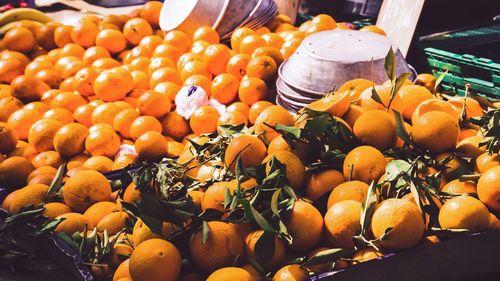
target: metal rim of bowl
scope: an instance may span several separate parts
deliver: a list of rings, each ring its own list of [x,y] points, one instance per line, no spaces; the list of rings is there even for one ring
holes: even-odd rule
[[[283,68],[287,61],[286,61],[282,63],[278,69],[278,74],[281,79],[290,87],[296,89],[298,90],[296,91],[310,93],[311,95],[322,96],[326,95],[329,92],[322,92],[306,89],[302,87],[290,82],[283,74]]]

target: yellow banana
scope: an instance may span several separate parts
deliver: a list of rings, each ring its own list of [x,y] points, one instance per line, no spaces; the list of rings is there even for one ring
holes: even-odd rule
[[[46,23],[52,21],[52,19],[43,13],[37,10],[29,8],[17,8],[5,12],[0,15],[0,28],[10,23],[22,20],[30,20],[42,23]]]

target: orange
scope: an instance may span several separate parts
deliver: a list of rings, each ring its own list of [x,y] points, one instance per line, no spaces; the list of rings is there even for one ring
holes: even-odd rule
[[[49,218],[54,219],[54,218],[64,214],[72,212],[71,208],[70,208],[66,205],[62,203],[54,202],[50,202],[52,203],[47,203],[42,207],[44,207],[43,216]]]
[[[217,123],[217,126],[226,125],[234,125],[247,124],[247,120],[241,113],[237,112],[226,112],[221,115],[220,116]]]
[[[132,237],[134,245],[137,246],[145,241],[156,238],[161,238],[165,239],[169,237],[175,230],[176,226],[171,223],[167,222],[163,222],[161,235],[152,232],[150,228],[140,219],[138,219],[135,224],[133,228],[133,232]],[[135,189],[135,185],[128,186]]]
[[[453,194],[474,193],[476,193],[476,183],[472,181],[462,181],[458,179],[457,179],[447,183],[440,191],[448,193]]]
[[[162,133],[175,139],[180,140],[187,135],[190,131],[189,123],[181,116],[175,111],[167,113],[161,120],[162,129]]]
[[[189,249],[193,262],[202,270],[206,272],[211,272],[217,269],[234,264],[239,259],[244,259],[244,245],[243,240],[234,227],[226,223],[218,221],[209,221],[208,226],[209,232],[207,241],[202,244],[202,235],[201,230],[192,236],[189,243]]]
[[[291,187],[295,190],[299,190],[303,187],[305,179],[305,168],[303,163],[298,156],[291,152],[287,151],[278,151],[269,155],[261,162],[267,163],[266,168],[266,173],[269,173],[270,167],[270,161],[273,157],[286,167],[286,176],[288,180]]]
[[[107,102],[120,100],[124,98],[128,92],[125,80],[119,73],[113,72],[108,70],[100,73],[97,77],[94,82],[94,90],[96,97],[102,100]]]
[[[145,19],[152,27],[159,27],[160,12],[162,8],[163,4],[161,2],[155,1],[147,1],[142,7],[139,14],[141,18]]]
[[[111,263],[115,266],[119,266],[124,260],[130,258],[131,255],[134,249],[129,245],[124,243],[128,240],[121,241],[114,244],[113,249],[111,253],[110,258]]]
[[[14,59],[0,59],[0,82],[3,83],[11,83],[15,78],[24,73],[24,65],[21,61]]]
[[[391,198],[383,201],[376,209],[372,217],[371,230],[375,238],[378,239],[385,235],[385,239],[378,242],[382,247],[393,249],[406,249],[414,247],[419,243],[423,236],[425,228],[424,222],[422,214],[416,205],[404,199],[393,199]],[[390,232],[386,234],[387,228],[391,228]]]
[[[307,251],[312,249],[319,244],[322,239],[323,229],[323,218],[320,212],[312,205],[304,201],[295,201],[294,205],[285,223],[289,233],[293,238],[292,244],[290,245],[290,249],[294,251]]]
[[[268,46],[274,47],[280,49],[281,47],[285,42],[285,41],[282,37],[275,33],[265,33],[267,34],[263,34],[262,37]]]
[[[10,97],[5,97],[0,99],[0,121],[2,122],[6,122],[12,113],[23,108],[23,103],[18,99],[14,97],[8,96]]]
[[[377,250],[372,247],[366,247],[358,250],[353,254],[352,259],[355,263],[365,262],[374,259],[384,256],[382,255],[384,254]]]
[[[228,104],[232,102],[236,97],[238,93],[239,81],[233,74],[224,73],[214,77],[211,88],[211,94],[213,98],[220,102],[224,104]]]
[[[403,109],[402,114],[405,119],[410,120],[414,112],[420,103],[426,100],[434,99],[434,97],[430,91],[426,88],[422,86],[416,85],[408,85],[400,88],[398,94],[401,98],[403,102]]]
[[[274,233],[274,252],[270,260],[266,260],[265,268],[272,268],[280,264],[284,261],[285,257],[285,251],[286,251],[284,242]],[[245,239],[245,246],[247,255],[251,256],[253,259],[257,259],[256,251],[255,247],[257,242],[262,236],[265,232],[262,230],[257,230],[248,234]]]
[[[89,207],[84,213],[89,222],[89,229],[93,229],[105,216],[114,212],[118,212],[122,209],[116,205],[117,204],[110,202],[105,201],[101,202],[98,202]]]
[[[6,154],[10,153],[14,148],[15,150],[18,140],[18,135],[14,128],[4,122],[0,122],[0,153],[2,154]]]
[[[170,58],[164,57],[154,57],[150,59],[150,61],[149,65],[147,69],[148,70],[147,73],[152,73],[156,70],[163,67],[168,67],[176,70],[177,66]],[[137,59],[144,58],[145,57],[141,57]]]
[[[475,171],[479,173],[483,173],[490,169],[500,165],[500,157],[499,153],[490,155],[487,153],[483,153],[475,159]]]
[[[71,37],[72,41],[81,46],[86,48],[94,45],[97,34],[99,30],[97,24],[89,20],[84,20],[82,19],[74,25],[71,31]]]
[[[159,133],[154,131],[150,131],[145,133],[138,138],[135,143],[135,149],[140,159],[153,161],[160,160],[168,155],[168,147],[167,140]]]
[[[377,181],[384,173],[387,162],[383,154],[375,148],[370,146],[359,146],[350,151],[346,156],[343,166],[343,172],[345,180],[358,180],[369,184],[373,181]]]
[[[396,123],[393,116],[386,112],[379,110],[370,110],[361,114],[354,124],[353,131],[355,136],[363,143],[374,147],[379,150],[384,151],[394,146],[396,138]]]
[[[119,212],[115,212],[107,215],[99,221],[99,222],[96,227],[98,232],[103,233],[104,231],[108,231],[109,235],[114,235],[118,233],[124,228],[126,223],[129,218],[128,214],[126,212],[120,211]]]
[[[266,148],[263,142],[258,138],[254,136],[248,135],[241,135],[232,139],[226,149],[224,161],[227,166],[233,171],[235,171],[236,159],[239,155],[240,157],[243,167],[251,167],[256,166],[262,162],[266,156]]]
[[[200,27],[194,32],[193,37],[193,42],[200,41],[205,41],[211,44],[215,44],[219,43],[220,38],[219,35],[212,27],[208,26],[204,26]]]
[[[138,281],[144,280],[149,280],[153,281],[157,280],[174,281],[176,280],[180,273],[181,267],[181,255],[175,246],[169,242],[164,240],[155,238],[146,241],[137,246],[130,257],[129,271],[132,278]]]
[[[466,157],[471,157],[469,158],[475,159],[485,152],[485,147],[480,145],[484,141],[484,137],[480,135],[475,135],[470,137],[469,137],[459,141],[456,146],[456,150],[457,152],[462,154]]]
[[[133,121],[134,120],[140,116],[140,114],[134,109],[126,109],[117,114],[113,120],[113,127],[123,138],[127,138],[127,139],[131,138],[130,131],[130,126]]]
[[[465,128],[461,128],[460,134],[459,137],[459,141],[461,141],[467,138],[472,137],[477,135],[478,131],[474,129]]]
[[[500,211],[500,166],[496,166],[489,169],[480,176],[477,186],[477,191],[479,198],[486,206],[495,211]]]
[[[85,48],[77,44],[73,43],[69,43],[62,48],[60,54],[60,58],[62,59],[66,57],[76,58],[81,59],[83,56],[85,52]],[[73,59],[72,59],[72,61],[78,61]]]
[[[328,29],[335,29],[337,25],[336,21],[329,15],[325,14],[319,14],[313,18],[311,24],[322,24],[328,27]]]
[[[239,44],[239,49],[238,49],[240,53],[244,53],[250,55],[257,49],[260,47],[266,46],[266,42],[262,37],[261,35],[255,34],[251,34],[244,37],[241,40]]]
[[[224,73],[226,69],[226,65],[231,57],[231,55],[228,47],[222,44],[215,44],[207,47],[205,50],[203,57],[204,62],[207,64],[207,68],[212,74],[217,75]]]
[[[180,77],[182,81],[184,81],[188,78],[194,75],[203,75],[210,79],[212,79],[212,74],[209,72],[207,64],[204,62],[194,60],[196,61],[191,61],[186,63],[180,73]]]
[[[110,158],[103,156],[93,156],[86,159],[84,163],[82,163],[81,167],[88,170],[92,170],[97,171],[101,173],[104,173],[109,172],[113,170],[112,168],[114,163]]]
[[[150,24],[146,20],[139,18],[132,18],[126,22],[123,28],[123,34],[129,43],[135,46],[138,45],[143,37],[153,34],[153,30]]]
[[[102,47],[111,53],[118,53],[124,50],[126,46],[127,42],[124,36],[120,31],[112,29],[102,29],[97,35],[95,39],[95,45],[98,47]]]
[[[131,70],[139,70],[147,73],[150,66],[152,60],[150,58],[144,57],[140,57],[133,59],[128,65],[130,69]]]
[[[460,129],[457,122],[447,113],[439,111],[431,111],[422,115],[415,120],[412,125],[412,137],[416,145],[424,149],[428,149],[430,152],[435,154],[451,150],[455,147],[460,133]]]
[[[180,71],[182,70],[185,64],[191,61],[203,61],[203,53],[201,56],[193,53],[191,52],[187,52],[189,53],[185,53],[179,57],[179,59],[177,62],[177,70]]]
[[[47,84],[36,78],[27,76],[21,75],[12,80],[10,84],[11,90],[11,95],[16,98],[26,103],[39,100],[44,92],[50,89],[50,88]]]
[[[58,152],[51,150],[47,151],[45,151],[38,154],[31,160],[31,162],[35,168],[37,168],[45,166],[51,166],[55,168],[57,168],[61,165],[62,165],[63,161],[60,154]]]
[[[91,116],[91,120],[93,125],[102,123],[112,125],[115,118],[122,110],[118,105],[111,103],[105,103],[96,107],[93,111]]]
[[[369,25],[361,28],[360,31],[368,32],[372,32],[383,36],[386,36],[386,34],[383,29],[380,28],[374,25]]]
[[[170,82],[180,86],[182,82],[176,69],[167,67],[163,67],[158,69],[151,73],[151,75],[149,83],[151,88],[155,88],[155,86],[162,82]]]
[[[306,270],[302,268],[299,264],[289,264],[291,265],[286,265],[278,270],[274,275],[273,277],[273,281],[304,281],[309,280],[309,275]]]
[[[75,87],[75,91],[76,91],[82,96],[89,96],[94,95],[94,83],[99,74],[99,73],[96,69],[88,67],[86,67],[81,69],[74,75],[73,80],[73,86]]]
[[[344,177],[342,173],[336,170],[332,169],[326,169],[326,170],[312,174],[310,178],[307,183],[305,192],[306,192],[307,197],[315,201],[317,200],[325,194],[329,192],[333,189],[335,189],[341,184],[345,182]]]
[[[67,180],[63,188],[63,194],[64,202],[75,211],[83,212],[97,202],[109,200],[111,193],[111,187],[108,181],[101,173],[90,170],[86,170],[78,172]]]
[[[262,111],[263,111],[267,108],[273,105],[271,102],[266,101],[262,100],[264,101],[258,101],[254,103],[250,106],[250,110],[248,112],[248,120],[249,120],[251,124],[255,124],[255,122]]]
[[[187,52],[189,48],[190,48],[192,44],[191,40],[184,32],[176,30],[173,30],[166,33],[164,38],[164,42],[176,47],[177,48],[182,52]]]
[[[37,102],[33,102],[26,104],[23,108],[27,110],[35,110],[42,114],[49,110],[50,108],[50,106],[43,102],[39,101]]]
[[[210,274],[206,280],[209,281],[227,281],[234,280],[249,281],[253,281],[254,279],[252,275],[246,270],[238,267],[225,267],[220,269],[219,269]]]
[[[88,130],[86,126],[76,123],[70,123],[63,126],[58,130],[54,136],[53,140],[53,144],[56,151],[60,153],[64,157],[72,157],[82,153],[85,149],[85,140],[88,134]]]
[[[255,120],[255,124],[254,129],[257,134],[262,134],[264,141],[269,142],[279,135],[275,130],[269,127],[268,125],[273,126],[278,124],[287,125],[291,125],[294,121],[292,115],[282,107],[276,105],[272,105],[264,109],[258,116]]]
[[[204,54],[204,50],[211,44],[206,41],[200,40],[202,41],[197,41],[192,44],[190,51],[194,54],[202,57]]]
[[[241,114],[246,119],[248,119],[250,107],[246,104],[242,102],[235,102],[226,107],[226,112],[237,112]]]
[[[48,175],[55,176],[57,172],[57,169],[53,167],[49,166],[45,166],[34,170],[34,171],[30,173],[27,179],[28,181],[37,176],[46,174]]]
[[[57,216],[56,219],[65,219],[60,223],[58,225],[54,230],[57,234],[57,232],[62,232],[68,235],[69,236],[73,235],[75,232],[79,232],[84,231],[86,225],[88,226],[89,222],[87,218],[83,215],[78,213],[74,213],[70,212],[71,213],[67,213]]]
[[[232,49],[238,51],[239,51],[239,46],[241,42],[242,39],[247,36],[255,33],[255,31],[250,28],[246,27],[240,27],[235,30],[231,36],[230,42],[231,48]]]
[[[102,58],[100,58],[94,61],[91,65],[91,66],[97,70],[102,71],[102,70],[111,69],[111,68],[120,66],[120,63],[116,60],[112,58],[106,57]]]
[[[24,27],[15,27],[11,29],[4,35],[3,42],[8,50],[21,52],[23,53],[27,53],[34,49],[36,45],[36,39],[33,33],[28,29]]]
[[[43,184],[32,184],[34,185],[29,185],[17,190],[16,191],[10,200],[9,207],[9,211],[12,213],[16,213],[20,212],[22,208],[32,205],[38,205],[42,203],[47,195],[48,190],[48,186]]]
[[[383,110],[385,111],[390,101],[391,95],[391,86],[384,86],[378,85],[376,86],[367,88],[360,94],[359,99],[357,104],[367,110],[376,109]],[[401,113],[404,106],[403,102],[400,96],[396,94],[391,104],[390,110],[395,110]],[[372,91],[374,87],[383,104],[381,104],[375,101],[372,97]]]
[[[250,77],[242,80],[238,89],[238,96],[241,101],[251,106],[252,105],[258,102],[266,99],[268,92],[267,86],[265,82],[261,79],[254,77]]]
[[[348,111],[342,116],[342,119],[347,122],[350,127],[352,128],[357,120],[361,115],[367,111],[362,107],[354,104],[350,104],[349,107]]]
[[[132,164],[138,163],[137,162],[137,158],[134,154],[134,156],[130,155],[120,155],[116,157],[115,156],[111,170],[116,170],[124,168]]]
[[[29,174],[35,169],[31,163],[26,158],[18,156],[14,156],[9,158],[8,158],[0,163],[0,180],[5,188],[19,188],[26,185],[26,182]]]
[[[142,89],[146,90],[150,88],[149,83],[149,75],[144,72],[140,71],[132,71],[131,74],[133,78],[134,82],[134,89]]]
[[[103,129],[99,130],[90,131],[85,140],[85,148],[88,153],[93,156],[98,156],[102,155],[110,158],[114,156],[119,150],[120,146],[120,137],[112,130]]]
[[[265,47],[260,47],[255,50],[252,54],[252,58],[255,58],[259,56],[268,56],[272,58],[275,62],[278,67],[284,60],[283,56],[278,48],[269,46],[263,46]]]
[[[33,124],[40,119],[41,119],[41,115],[35,110],[31,110],[21,109],[16,111],[8,118],[7,122],[8,126],[16,132],[19,139],[23,140],[27,140],[29,135],[29,131]]]
[[[349,92],[342,92],[340,93],[332,94],[327,96],[308,105],[307,107],[316,111],[324,112],[328,112],[333,116],[339,117],[344,115],[348,111],[350,103],[350,99]]]
[[[166,43],[162,43],[155,48],[152,54],[153,57],[164,57],[170,59],[172,62],[177,63],[182,54],[182,52],[174,46]]]
[[[340,184],[333,189],[328,198],[327,207],[329,208],[333,205],[339,202],[347,200],[351,200],[363,203],[367,194],[369,186],[363,182],[354,180],[354,181],[345,182]]]
[[[436,77],[435,78],[432,74],[426,73],[422,73],[417,75],[417,78],[415,82],[418,85],[423,86],[433,93],[435,91]]]
[[[137,99],[137,109],[141,115],[147,115],[159,118],[165,115],[170,112],[171,106],[170,100],[168,96],[163,94],[158,93],[153,91],[148,91],[143,94]]]
[[[50,104],[52,108],[58,108],[58,107],[67,109],[72,112],[78,107],[87,103],[86,102],[80,95],[72,92],[62,92],[53,97]]]
[[[28,143],[34,147],[38,152],[41,152],[54,149],[53,141],[57,131],[63,126],[63,123],[56,120],[48,119],[42,119],[33,124],[33,125],[30,129],[28,139]]]
[[[72,115],[71,111],[68,110],[64,108],[54,108],[45,112],[42,117],[44,119],[51,119],[59,121],[63,123],[64,124],[70,123],[74,121]]]
[[[191,76],[185,80],[183,85],[186,86],[194,86],[201,87],[208,94],[206,95],[211,95],[212,87],[212,80],[203,75],[197,74]],[[178,91],[174,94],[176,95]]]
[[[24,71],[24,74],[28,76],[34,76],[35,74],[41,70],[46,69],[52,68],[53,66],[54,65],[50,62],[46,61],[42,61],[38,60],[40,61],[33,61],[27,64]]]
[[[87,65],[91,65],[92,63],[98,59],[103,58],[110,58],[111,56],[108,50],[102,47],[98,46],[92,46],[85,50],[85,51],[82,57],[83,62],[87,64]]]
[[[466,195],[462,195],[450,199],[446,201],[441,208],[439,214],[439,223],[443,229],[467,229],[472,232],[477,232],[488,229],[490,226],[490,215],[488,210],[482,202],[472,197]]]
[[[479,102],[472,98],[468,98],[466,99],[462,97],[453,97],[448,100],[448,103],[452,105],[459,115],[462,111],[465,102],[466,112],[466,120],[469,120],[471,118],[476,117],[480,117],[484,115],[483,110],[480,105]]]
[[[125,261],[121,262],[121,263],[117,268],[113,276],[113,281],[128,281],[132,280],[130,275],[129,268],[129,263],[130,259],[126,259]]]
[[[213,209],[223,212],[224,208],[223,204],[227,188],[232,193],[234,192],[233,187],[229,182],[216,182],[210,186],[206,189],[203,197],[201,203],[202,210]]]
[[[293,152],[293,150],[292,148],[286,140],[280,135],[272,140],[269,144],[268,147],[268,154],[271,154],[280,151],[286,151]]]
[[[162,126],[159,120],[154,117],[150,116],[140,116],[133,121],[130,126],[130,135],[132,139],[136,139],[145,133],[149,131],[155,131],[161,133],[162,131]]]
[[[292,54],[293,55],[302,42],[302,40],[296,39],[292,39],[294,40],[286,41],[285,41],[281,47],[280,51],[283,56],[283,57],[285,60],[289,58]]]
[[[451,117],[458,122],[459,115],[452,105],[447,102],[443,100],[435,99],[429,99],[431,100],[426,100],[420,103],[415,110],[412,116],[411,121],[412,119],[412,124],[415,123],[420,116],[431,111],[439,111],[444,112],[450,115],[450,117]]]
[[[37,153],[36,149],[32,146],[23,141],[18,141],[17,145],[16,146],[8,155],[8,157],[21,156],[29,160],[30,162],[37,154]]]
[[[72,28],[69,26],[62,25],[55,28],[54,33],[54,40],[57,46],[60,48],[64,47],[67,44],[73,42],[71,38],[71,32]]]
[[[275,77],[277,70],[277,64],[273,58],[269,56],[265,55],[260,55],[252,58],[248,63],[246,67],[246,75],[249,77],[255,77],[263,80],[268,81]]]
[[[225,72],[233,75],[240,80],[246,75],[246,68],[248,64],[248,63],[251,59],[250,55],[246,54],[238,54],[236,55],[231,57],[227,62]]]
[[[192,131],[196,134],[211,133],[217,131],[217,122],[220,116],[216,109],[210,106],[201,106],[194,111],[190,118],[189,123]]]
[[[361,212],[361,203],[353,200],[346,200],[333,204],[328,210],[324,218],[325,229],[327,238],[332,247],[347,249],[345,248],[354,248],[353,237],[354,236],[359,234],[361,230],[360,220]]]

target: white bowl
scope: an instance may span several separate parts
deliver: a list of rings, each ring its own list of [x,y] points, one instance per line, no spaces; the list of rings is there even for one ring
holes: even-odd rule
[[[280,77],[289,86],[299,91],[320,95],[331,91],[334,87],[338,88],[346,81],[357,78],[363,78],[373,81],[378,84],[382,83],[388,79],[384,66],[385,58],[392,44],[388,38],[374,33],[349,30],[333,30],[320,32],[307,37],[292,56],[281,65],[279,72]],[[394,47],[397,60],[396,71],[398,75],[404,72],[411,72],[410,68],[397,48]]]
[[[169,31],[175,29],[182,31],[191,36],[200,26],[210,26],[215,29],[216,29],[222,20],[226,10],[228,7],[230,0],[165,0],[160,15],[160,26],[162,30]]]

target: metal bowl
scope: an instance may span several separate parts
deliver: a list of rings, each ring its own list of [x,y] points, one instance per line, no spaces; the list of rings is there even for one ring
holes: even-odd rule
[[[280,78],[287,84],[298,91],[319,95],[330,92],[334,87],[338,87],[350,79],[363,78],[371,80],[378,84],[388,80],[384,67],[385,58],[392,44],[388,38],[374,33],[349,30],[333,30],[320,32],[307,37],[292,56],[281,65],[279,72]],[[393,47],[397,59],[396,74],[412,71],[397,48]]]
[[[240,1],[230,0],[226,10],[220,23],[218,27],[217,26],[217,31],[220,35],[224,35],[230,33],[248,19],[249,14],[253,11],[257,4],[259,0],[252,0]]]
[[[175,29],[182,31],[191,36],[199,27],[208,25],[215,29],[219,26],[228,7],[231,0],[165,0],[160,15],[160,26],[162,30],[169,31]]]

